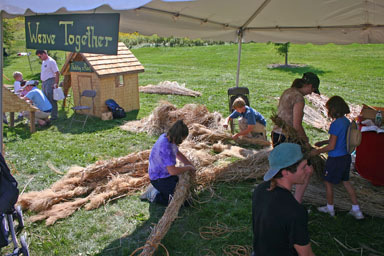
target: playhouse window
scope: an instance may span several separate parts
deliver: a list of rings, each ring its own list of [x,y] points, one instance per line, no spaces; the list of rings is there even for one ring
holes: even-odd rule
[[[123,75],[118,75],[117,77],[116,75],[115,81],[116,87],[120,87],[124,86],[124,80]]]

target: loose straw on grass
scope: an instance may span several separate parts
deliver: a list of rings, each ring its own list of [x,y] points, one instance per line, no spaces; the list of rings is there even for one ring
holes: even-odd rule
[[[247,256],[251,255],[252,251],[252,247],[248,245],[244,246],[240,245],[227,245],[222,248],[224,255],[231,256]]]
[[[223,238],[235,232],[242,232],[248,229],[246,228],[248,227],[237,228],[239,229],[233,229],[229,228],[226,224],[224,224],[217,222],[216,225],[204,226],[199,228],[199,233],[201,238],[205,240],[210,240],[216,238]]]

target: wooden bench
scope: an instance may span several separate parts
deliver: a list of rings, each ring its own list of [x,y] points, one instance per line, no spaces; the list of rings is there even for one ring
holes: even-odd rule
[[[11,85],[3,85],[3,101],[2,99],[3,105],[3,112],[10,112],[10,124],[9,122],[10,127],[14,127],[14,113],[17,112],[26,111],[30,111],[30,132],[32,133],[36,131],[35,122],[35,112],[39,110],[37,108],[31,104],[22,99],[11,91]]]

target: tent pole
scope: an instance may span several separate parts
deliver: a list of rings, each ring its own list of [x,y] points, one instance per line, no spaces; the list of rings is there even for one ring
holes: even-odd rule
[[[4,52],[3,45],[3,11],[0,11],[0,46],[1,50],[0,57],[0,68],[1,72],[0,79],[0,123],[0,141],[1,153],[4,154],[3,139],[3,71],[4,73],[3,66],[3,50]]]
[[[236,83],[236,87],[240,86],[239,85],[239,81],[240,65],[241,57],[242,45],[243,31],[241,28],[238,32],[238,55],[237,70]]]

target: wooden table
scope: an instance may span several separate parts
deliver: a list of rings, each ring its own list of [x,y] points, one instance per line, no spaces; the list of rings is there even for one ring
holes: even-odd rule
[[[14,86],[8,85],[3,85],[3,112],[10,112],[10,124],[9,122],[10,127],[14,127],[14,113],[17,112],[26,111],[30,111],[30,129],[31,133],[32,133],[36,131],[35,122],[35,112],[39,110],[37,108],[31,104],[22,99],[11,91],[10,88]]]

